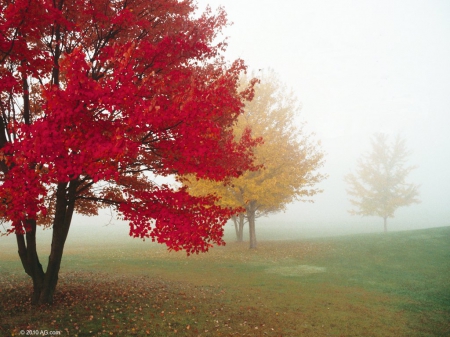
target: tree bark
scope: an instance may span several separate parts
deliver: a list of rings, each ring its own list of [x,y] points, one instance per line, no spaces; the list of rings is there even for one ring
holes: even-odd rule
[[[243,232],[244,226],[245,214],[243,213],[241,213],[237,215],[233,215],[231,219],[233,220],[235,228],[236,240],[238,242],[243,242]]]
[[[44,273],[42,266],[39,260],[36,248],[36,220],[27,220],[26,224],[28,228],[27,234],[16,233],[16,237],[18,248],[18,253],[25,271],[32,279],[33,283],[32,305],[53,303],[53,297],[56,287],[64,248],[74,211],[76,191],[78,184],[78,180],[74,180],[69,183],[62,183],[58,184],[56,195],[56,208],[53,225],[53,231],[50,256],[46,272]]]
[[[384,233],[387,233],[387,217],[382,218],[384,219]]]
[[[69,183],[59,183],[56,194],[56,206],[50,255],[47,268],[45,275],[43,288],[39,298],[39,304],[49,304],[53,303],[53,297],[56,287],[64,248],[71,222],[75,206],[75,202],[76,190],[78,186],[78,180],[74,180]]]
[[[44,285],[44,279],[45,275],[37,254],[36,237],[36,231],[37,225],[35,219],[29,219],[22,222],[22,226],[25,227],[26,233],[16,233],[16,237],[18,248],[18,253],[25,271],[32,279],[33,285],[32,304],[37,304]],[[31,121],[29,90],[28,76],[26,72],[22,71],[23,109],[23,116],[25,124],[30,125]],[[32,168],[36,165],[33,163],[29,163],[30,168]],[[8,172],[8,167],[4,168],[4,172]],[[2,137],[2,143],[7,139]],[[25,63],[22,60],[22,65]]]
[[[28,220],[26,225],[30,227],[30,229],[25,235],[23,234],[16,233],[16,237],[18,246],[18,253],[25,271],[32,279],[33,285],[32,304],[37,304],[39,300],[39,297],[43,288],[44,280],[45,275],[41,264],[39,260],[36,248],[36,220]]]
[[[26,234],[16,233],[19,256],[25,271],[33,279],[33,287],[32,304],[51,304],[56,287],[62,258],[63,250],[70,226],[75,206],[76,192],[79,185],[78,178],[71,181],[58,184],[56,194],[56,205],[53,223],[53,231],[51,249],[47,269],[45,273],[39,260],[36,248],[36,220],[27,220],[25,224],[27,228]],[[59,86],[60,75],[59,66],[59,60],[61,56],[61,50],[59,42],[61,38],[61,27],[57,24],[54,32],[56,44],[54,51],[54,63],[51,80],[54,85]],[[30,125],[32,121],[30,108],[28,75],[22,71],[23,107],[23,115],[25,124]],[[0,146],[3,147],[6,142],[4,131],[0,135]],[[57,4],[53,3],[61,10],[63,5],[63,0]],[[0,166],[5,172],[5,166],[2,160]],[[0,127],[4,128],[5,124],[3,120],[0,123]],[[34,167],[34,163],[30,163],[30,167]]]
[[[255,224],[256,212],[256,208],[254,204],[254,202],[250,202],[246,209],[247,213],[247,217],[249,225],[250,250],[251,249],[255,249],[257,246],[256,233]]]
[[[236,215],[232,215],[231,219],[232,219],[233,222],[235,227],[236,241],[239,241],[239,231],[237,217]]]
[[[243,235],[244,225],[245,215],[244,213],[240,213],[238,217],[239,219],[238,237],[237,240],[239,242],[243,242]]]

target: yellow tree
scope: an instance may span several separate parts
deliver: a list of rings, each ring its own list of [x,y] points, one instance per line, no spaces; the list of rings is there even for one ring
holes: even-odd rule
[[[257,244],[255,226],[256,217],[273,212],[284,210],[286,205],[295,200],[308,201],[312,202],[311,197],[321,191],[314,186],[326,177],[317,171],[324,163],[320,143],[314,140],[313,135],[304,133],[304,123],[295,123],[300,109],[294,94],[284,86],[272,71],[263,76],[256,86],[254,99],[246,104],[244,114],[240,116],[234,128],[235,137],[239,138],[250,128],[253,136],[262,138],[262,143],[255,149],[255,163],[261,166],[259,170],[246,172],[238,178],[233,178],[225,184],[207,180],[197,179],[193,176],[185,177],[184,182],[191,194],[196,195],[215,194],[221,199],[217,202],[222,206],[241,207],[243,213],[239,215],[240,225],[236,230],[238,239],[242,239],[242,234],[244,214],[249,224],[250,248],[255,248]],[[249,82],[246,77],[240,81],[243,86]]]
[[[357,208],[349,211],[352,215],[373,216],[379,216],[383,218],[384,222],[384,232],[387,232],[387,219],[393,217],[397,208],[420,202],[417,197],[419,193],[417,185],[405,182],[410,172],[416,168],[415,166],[406,166],[406,160],[409,154],[404,140],[397,136],[395,140],[390,143],[387,135],[380,133],[374,135],[372,142],[372,151],[360,158],[357,165],[356,174],[351,173],[344,177],[349,186],[347,193],[354,198],[349,201]]]

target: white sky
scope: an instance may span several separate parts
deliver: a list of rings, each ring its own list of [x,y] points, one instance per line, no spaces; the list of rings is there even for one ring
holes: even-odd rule
[[[442,0],[378,0],[374,1],[330,0],[198,0],[200,10],[208,4],[214,9],[223,4],[233,25],[224,34],[229,37],[228,59],[242,58],[253,70],[273,68],[287,85],[293,88],[303,106],[302,117],[323,143],[327,161],[324,171],[331,176],[322,186],[326,191],[315,199],[315,204],[295,204],[284,214],[274,216],[265,221],[284,219],[289,222],[300,219],[318,223],[322,226],[361,220],[346,213],[349,206],[342,177],[354,167],[357,157],[369,149],[369,139],[374,132],[399,133],[407,140],[408,147],[412,150],[411,163],[419,165],[410,180],[421,185],[421,204],[399,209],[390,229],[403,229],[410,225],[415,228],[433,226],[450,225],[450,53],[450,1]],[[372,217],[372,223],[381,227],[381,220]]]
[[[258,220],[258,233],[275,234],[272,225],[291,224],[296,227],[285,226],[289,238],[323,234],[331,235],[353,231],[382,231],[382,219],[351,217],[347,212],[349,206],[343,176],[353,169],[357,158],[369,148],[369,138],[374,132],[401,133],[413,153],[411,163],[420,166],[411,176],[411,181],[421,184],[421,204],[400,209],[388,225],[390,230],[450,225],[450,1],[446,0],[263,0],[197,0],[200,8],[210,4],[213,9],[223,4],[233,24],[224,34],[230,38],[227,56],[230,60],[242,57],[253,70],[273,68],[284,82],[293,89],[303,105],[302,118],[307,121],[310,130],[315,131],[327,154],[323,171],[331,176],[321,186],[325,192],[315,197],[315,204],[292,204],[285,213]],[[104,226],[109,222],[108,211],[101,211],[101,216],[88,218],[76,216],[69,237],[76,241],[77,229],[89,226],[91,235],[98,231],[97,237],[107,237],[114,228]],[[128,233],[127,225],[113,219],[116,232],[123,236]]]

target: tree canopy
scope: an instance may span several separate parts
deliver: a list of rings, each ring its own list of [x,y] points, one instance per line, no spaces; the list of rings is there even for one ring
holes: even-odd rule
[[[229,65],[221,56],[227,43],[217,41],[217,36],[227,24],[225,12],[221,8],[214,14],[209,8],[201,16],[194,16],[196,8],[193,1],[163,0],[100,0],[84,1],[14,0],[0,3],[0,199],[0,213],[3,220],[10,225],[8,232],[16,235],[22,264],[34,283],[33,303],[51,302],[56,285],[64,245],[74,212],[94,216],[100,207],[114,207],[120,216],[130,223],[130,235],[164,243],[171,249],[184,249],[189,253],[207,250],[213,243],[222,244],[222,226],[233,211],[216,205],[212,196],[192,197],[186,190],[157,185],[148,173],[164,176],[189,174],[218,181],[238,176],[252,167],[252,148],[256,143],[247,129],[236,139],[232,128],[243,108],[243,101],[252,96],[252,85],[239,89],[239,77],[246,68],[240,59]],[[36,250],[36,225],[52,226],[53,238],[47,271],[43,271]]]
[[[384,220],[384,231],[387,232],[387,219],[394,217],[394,213],[398,208],[420,202],[417,198],[419,194],[418,189],[418,185],[406,182],[407,177],[417,166],[409,166],[405,164],[410,153],[406,146],[406,141],[397,136],[394,141],[389,142],[389,138],[386,134],[378,133],[373,136],[371,143],[372,147],[371,151],[361,157],[358,161],[355,175],[351,173],[344,177],[349,186],[347,192],[351,198],[350,201],[355,208],[349,211],[352,215],[373,216],[381,216]]]
[[[218,204],[223,206],[240,207],[245,212],[249,222],[250,232],[250,248],[256,247],[255,224],[255,217],[273,212],[284,210],[286,205],[295,200],[311,201],[311,197],[320,191],[315,185],[326,177],[317,171],[323,164],[323,154],[320,149],[320,143],[313,140],[313,136],[304,132],[303,125],[296,120],[300,109],[294,94],[283,85],[272,71],[262,75],[260,82],[256,85],[254,99],[246,103],[244,114],[240,116],[234,130],[236,139],[241,138],[249,127],[255,137],[260,137],[262,143],[255,148],[255,165],[259,165],[259,170],[246,172],[239,177],[232,178],[227,184],[206,179],[193,179],[188,177],[186,184],[189,188],[189,192],[198,195],[214,194],[220,197]],[[243,87],[247,85],[247,78],[243,77],[241,81]]]

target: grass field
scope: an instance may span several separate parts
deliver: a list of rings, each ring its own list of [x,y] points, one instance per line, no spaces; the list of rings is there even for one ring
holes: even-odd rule
[[[249,250],[247,243],[230,242],[224,247],[215,247],[209,253],[188,257],[183,253],[168,253],[164,247],[146,242],[136,244],[128,240],[97,244],[92,241],[72,243],[66,249],[54,306],[33,308],[30,304],[31,282],[22,270],[13,244],[1,244],[0,267],[0,336],[19,336],[21,331],[58,331],[64,336],[378,336],[450,336],[450,227],[383,234],[369,234],[299,241],[260,241],[257,250]]]

